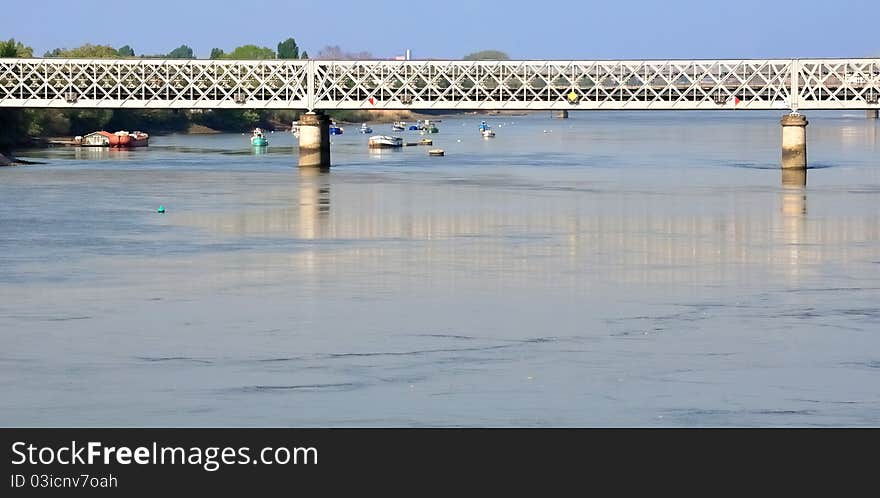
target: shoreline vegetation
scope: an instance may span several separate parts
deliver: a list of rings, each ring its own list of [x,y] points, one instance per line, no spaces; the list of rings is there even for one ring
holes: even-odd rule
[[[10,163],[11,151],[15,149],[47,147],[61,145],[79,135],[85,135],[94,131],[139,130],[154,135],[178,133],[187,134],[201,134],[231,132],[248,132],[256,127],[277,131],[290,131],[292,124],[306,111],[289,109],[271,110],[239,109],[112,109],[0,108],[0,151],[5,154],[3,162]],[[138,56],[128,44],[117,49],[106,45],[87,44],[71,49],[56,48],[43,54],[47,58],[143,58],[196,59],[191,47],[183,45],[166,54]],[[218,47],[211,50],[210,59],[251,60],[286,59],[309,59],[308,54],[300,49],[292,37],[278,43],[277,50],[253,45],[243,45],[227,53]],[[404,110],[370,110],[328,111],[327,115],[337,123],[346,124],[369,122],[386,123],[419,119],[420,114]],[[0,42],[0,58],[34,58],[33,49],[13,39]],[[328,46],[317,53],[316,59],[376,59],[368,52],[351,53],[342,51],[338,46]],[[494,58],[507,58],[505,53],[494,51],[483,51],[465,57],[468,61],[470,57],[488,54]],[[435,117],[434,113],[425,113],[426,117]],[[462,114],[453,110],[448,114]]]

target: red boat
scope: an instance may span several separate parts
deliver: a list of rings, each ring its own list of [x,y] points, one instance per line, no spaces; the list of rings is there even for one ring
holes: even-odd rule
[[[139,147],[148,145],[149,136],[146,132],[135,131],[130,133],[126,131],[119,131],[112,133],[102,130],[83,136],[80,140],[80,144],[84,146],[113,147]]]

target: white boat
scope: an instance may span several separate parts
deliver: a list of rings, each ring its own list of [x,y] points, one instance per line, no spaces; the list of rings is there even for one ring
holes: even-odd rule
[[[254,146],[264,146],[268,145],[268,140],[264,136],[263,132],[261,128],[255,128],[252,134],[251,139],[251,144]]]
[[[298,122],[294,121],[293,123],[292,121],[291,131],[296,138],[300,138],[299,137],[300,128]]]
[[[403,139],[400,137],[389,136],[383,135],[377,135],[369,137],[368,144],[369,148],[395,148],[403,146]]]
[[[392,131],[405,131],[406,129],[406,122],[404,121],[399,121],[392,124]]]
[[[373,130],[366,123],[362,123],[360,130],[360,133],[365,134],[369,134],[373,133]]]
[[[481,131],[482,136],[485,138],[491,138],[495,137],[495,132],[490,129],[486,129]]]

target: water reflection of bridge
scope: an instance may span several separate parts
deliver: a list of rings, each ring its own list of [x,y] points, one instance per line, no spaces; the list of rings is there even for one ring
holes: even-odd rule
[[[185,221],[211,230],[225,237],[276,237],[318,244],[277,256],[310,272],[342,272],[382,266],[384,258],[410,262],[421,271],[445,271],[457,273],[468,268],[477,273],[491,274],[506,282],[527,284],[529,279],[583,274],[592,270],[596,278],[643,282],[694,281],[757,278],[768,273],[797,278],[821,272],[826,265],[880,260],[880,216],[875,212],[860,214],[815,213],[810,217],[802,178],[788,177],[778,194],[766,193],[743,200],[753,208],[705,212],[664,207],[664,201],[638,201],[635,196],[611,204],[600,198],[586,203],[571,198],[511,208],[524,199],[519,193],[494,194],[488,201],[478,189],[459,191],[453,197],[467,208],[433,205],[429,210],[407,192],[371,188],[333,183],[333,175],[303,170],[289,207],[224,214],[199,215]]]

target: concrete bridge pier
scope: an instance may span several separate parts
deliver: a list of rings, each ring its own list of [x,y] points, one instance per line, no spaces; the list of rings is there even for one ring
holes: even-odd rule
[[[568,119],[569,117],[569,112],[566,110],[559,110],[554,112],[554,116],[555,118],[564,119]]]
[[[312,111],[300,116],[299,123],[299,167],[311,167],[325,169],[331,166],[330,151],[329,117],[319,111]]]
[[[878,119],[878,110],[876,109],[869,109],[867,110],[866,111],[866,115],[867,119]]]
[[[789,169],[806,170],[807,164],[807,145],[806,128],[808,124],[806,117],[796,112],[792,112],[782,118],[780,122],[782,127],[782,169]]]

